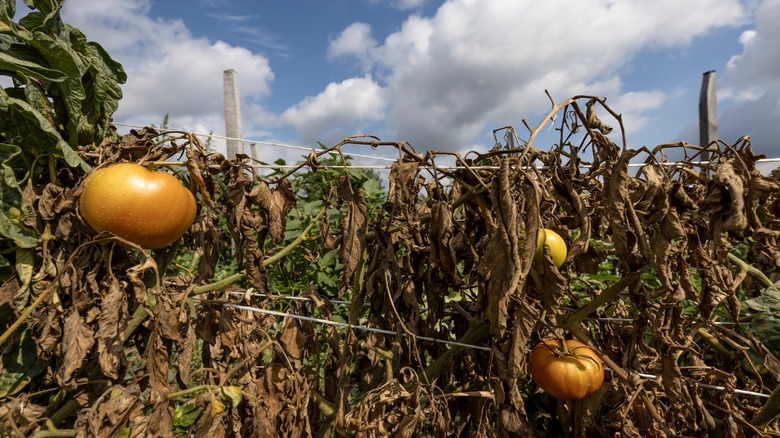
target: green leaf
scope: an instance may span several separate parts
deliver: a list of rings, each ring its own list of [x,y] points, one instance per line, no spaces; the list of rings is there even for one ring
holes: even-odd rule
[[[52,19],[59,19],[59,11],[63,4],[64,0],[24,0],[25,5],[31,8],[37,9],[44,16],[42,20],[42,25],[47,25]]]
[[[776,284],[763,290],[759,296],[743,302],[751,309],[760,312],[780,312],[780,284]]]
[[[65,74],[60,71],[52,69],[41,64],[45,61],[23,46],[16,44],[0,53],[0,71],[7,71],[15,74],[37,79],[55,82],[63,82],[66,78]]]
[[[85,36],[78,29],[70,28],[70,39],[73,45],[73,49],[80,55],[86,67],[81,82],[85,95],[84,101],[80,102],[82,115],[78,127],[79,137],[79,144],[98,143],[104,138],[111,119],[111,115],[117,110],[122,94],[119,84],[126,82],[126,75],[121,65],[111,59],[107,53],[99,44],[87,41]]]
[[[242,400],[243,394],[241,388],[234,386],[222,386],[220,388],[222,396],[225,401],[230,401],[231,405],[234,409],[238,407]]]
[[[192,402],[185,403],[187,404],[176,406],[173,421],[174,428],[178,428],[185,429],[195,424],[203,409],[198,407]]]
[[[367,198],[371,198],[378,195],[383,193],[384,191],[379,181],[373,178],[369,178],[363,183],[362,187],[364,191]]]
[[[14,221],[10,219],[4,211],[0,211],[0,236],[4,237],[14,242],[16,246],[24,248],[32,248],[37,244],[37,239],[21,229]]]
[[[8,143],[20,147],[26,152],[36,155],[43,153],[49,153],[63,158],[70,167],[81,167],[85,171],[89,170],[90,166],[80,158],[73,148],[64,140],[60,134],[45,117],[27,102],[19,99],[9,97],[5,99],[0,93],[0,114],[6,113],[0,119],[0,131],[6,135]]]
[[[19,20],[19,24],[25,28],[29,30],[34,30],[43,27],[45,23],[46,15],[38,11],[34,11],[23,17]]]
[[[10,22],[15,14],[15,10],[16,2],[13,0],[0,0],[0,21]]]
[[[780,358],[780,319],[772,313],[766,312],[761,312],[750,319],[749,331],[756,335],[761,341],[775,357]]]
[[[22,226],[21,221],[21,213],[24,208],[22,204],[22,195],[13,163],[20,159],[21,149],[17,146],[0,143],[0,235],[12,241],[19,248],[33,248],[37,243],[37,238],[33,233]],[[0,120],[0,133],[4,130]]]
[[[19,330],[14,336],[14,347],[9,351],[3,354],[2,358],[3,366],[3,372],[0,376],[0,397],[16,394],[20,391],[33,379],[47,369],[47,363],[38,357],[37,352],[36,344],[34,340],[31,336],[31,329],[25,325],[23,330]]]
[[[16,252],[15,270],[21,282],[21,285],[15,294],[15,305],[17,309],[26,306],[28,299],[34,271],[34,252],[29,249],[25,249],[19,248]]]
[[[759,296],[745,301],[744,304],[751,309],[758,312],[750,318],[749,323],[748,330],[757,336],[773,355],[780,358],[780,315],[780,284],[776,284],[763,290]]]

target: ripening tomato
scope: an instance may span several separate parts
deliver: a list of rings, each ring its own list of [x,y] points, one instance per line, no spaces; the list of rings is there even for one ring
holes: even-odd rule
[[[539,272],[543,272],[543,264],[544,254],[543,245],[547,245],[550,249],[550,255],[556,267],[561,267],[565,261],[567,256],[567,247],[565,242],[559,234],[552,230],[544,228],[545,229],[539,229],[537,243],[537,248],[533,258],[534,265]]]
[[[196,213],[196,204],[193,194],[173,174],[162,171],[151,171],[140,165],[132,163],[119,163],[97,169],[86,178],[79,202],[80,214],[91,228],[98,232],[109,231],[145,248],[154,249],[169,245],[181,237],[193,223]]]
[[[560,341],[557,339],[549,339],[539,343],[533,348],[530,356],[529,365],[530,374],[538,386],[553,397],[560,400],[578,400],[595,391],[602,385],[604,378],[604,368],[601,360],[596,352],[578,340],[566,340],[567,354],[561,354]]]

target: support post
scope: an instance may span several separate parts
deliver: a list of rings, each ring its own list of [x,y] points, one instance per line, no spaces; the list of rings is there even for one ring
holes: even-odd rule
[[[702,83],[699,101],[699,122],[700,146],[710,149],[715,149],[709,145],[718,140],[718,136],[716,98],[716,74],[715,69],[704,73]],[[711,157],[711,151],[707,150],[702,155],[703,161],[710,161]]]
[[[236,158],[236,155],[244,153],[242,141],[236,139],[241,139],[241,120],[240,103],[237,76],[235,70],[230,69],[223,72],[223,88],[226,137],[228,137],[226,144],[227,159],[231,160]]]

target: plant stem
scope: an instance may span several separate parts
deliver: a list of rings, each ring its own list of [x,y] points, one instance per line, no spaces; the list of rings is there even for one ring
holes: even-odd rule
[[[468,330],[458,341],[458,343],[467,345],[476,343],[490,334],[490,330],[489,325],[481,321],[477,318],[472,318]],[[460,345],[455,345],[440,356],[423,371],[429,380],[435,380],[443,370],[448,360],[453,356],[461,351],[464,347]]]
[[[696,333],[708,344],[720,355],[729,359],[733,359],[734,353],[728,350],[717,338],[717,337],[704,328],[699,328]]]
[[[780,384],[773,391],[765,404],[758,413],[750,422],[750,424],[759,427],[764,427],[780,414]]]
[[[290,253],[296,247],[305,240],[307,235],[318,222],[319,218],[325,210],[323,209],[295,240],[278,252],[264,260],[265,265],[274,263]],[[189,295],[190,297],[212,291],[224,288],[239,280],[243,279],[246,274],[244,269],[219,281],[193,288]],[[128,325],[125,335],[125,339],[128,339],[132,334],[143,322],[148,317],[148,313],[143,306],[138,306],[135,311]]]
[[[264,260],[264,264],[267,265],[277,262],[289,254],[306,239],[308,234],[319,221],[319,219],[326,210],[322,209],[309,224],[292,242],[276,253],[268,257]],[[212,291],[221,289],[230,285],[235,282],[244,278],[246,274],[244,269],[221,280],[208,284],[203,285],[196,287],[190,292],[189,297]]]
[[[729,253],[728,256],[729,260],[738,265],[740,269],[746,272],[755,278],[765,288],[773,286],[774,284],[764,273],[741,259],[733,253]]]
[[[336,411],[333,403],[329,401],[322,395],[316,390],[311,390],[312,394],[317,403],[321,413],[326,417],[330,418],[334,415]]]
[[[211,390],[215,390],[221,387],[217,385],[213,385],[205,384],[206,385],[201,385],[179,391],[168,393],[168,399],[174,399],[183,396],[192,394],[203,391]]]
[[[599,308],[611,302],[627,287],[635,282],[642,274],[638,272],[627,274],[616,283],[606,289],[600,294],[594,297],[590,302],[573,312],[565,315],[559,315],[557,318],[558,326],[572,332],[578,331],[582,322]]]
[[[66,419],[70,417],[79,410],[82,406],[74,399],[70,399],[59,409],[51,415],[50,420],[53,425],[57,426],[63,422]]]
[[[30,438],[45,438],[68,437],[73,437],[77,436],[77,430],[49,430],[39,431]]]

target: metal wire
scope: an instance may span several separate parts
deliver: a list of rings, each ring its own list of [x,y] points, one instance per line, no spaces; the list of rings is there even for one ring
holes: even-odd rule
[[[342,328],[349,328],[356,330],[394,336],[399,334],[398,332],[364,326],[351,324],[305,316],[241,305],[213,300],[192,298],[195,300],[214,304],[218,304],[224,307],[234,308],[240,310],[271,315],[279,317],[295,319],[315,323],[334,326]],[[455,341],[434,338],[422,336],[415,336],[415,339],[425,341],[469,348],[477,350],[490,351],[491,347],[462,343]],[[406,336],[405,332],[400,334]]]
[[[350,328],[354,330],[363,331],[392,336],[398,336],[398,332],[370,327],[345,323],[305,316],[241,305],[215,300],[192,298],[194,300],[207,303],[216,304],[235,309],[271,315],[277,317],[288,318],[320,324],[329,325],[344,328]],[[461,343],[460,342],[421,336],[415,336],[415,339],[425,341],[432,342],[484,351],[491,351],[491,347],[478,345]],[[771,395],[748,390],[734,389],[732,393],[737,394],[765,398],[769,398]],[[720,391],[725,391],[729,388],[713,385],[698,382],[692,382],[700,387]],[[639,377],[650,380],[657,380],[659,376],[643,373],[635,373]],[[304,301],[312,301],[311,299],[303,297],[279,296],[275,298],[294,299]],[[604,318],[611,321],[622,320],[617,318]],[[399,333],[403,336],[408,336],[404,333]],[[605,369],[610,370],[606,366]]]
[[[230,137],[212,134],[196,133],[192,133],[197,136],[226,140],[232,140],[239,141],[243,143],[254,144],[305,151],[308,152],[319,150],[311,147],[243,138]],[[391,169],[390,165],[350,165],[345,166],[339,165],[321,165],[321,168],[386,170]],[[301,165],[291,164],[279,165],[254,163],[250,166],[259,169],[292,169],[299,168]],[[347,154],[351,157],[393,162],[397,159],[378,155],[370,155],[355,153]],[[439,169],[440,170],[453,170],[462,169],[463,167],[448,165],[438,165],[434,166],[420,166],[420,169],[427,170]],[[472,166],[471,168],[477,170],[498,170],[500,166]],[[780,157],[776,158],[759,159],[756,163],[780,163]],[[112,123],[116,126],[121,126],[133,128],[142,128],[145,126],[123,123]],[[184,132],[186,130],[162,128],[154,128],[161,132]],[[674,166],[682,164],[681,162],[672,162],[668,163],[659,163],[664,166]],[[633,168],[644,166],[644,163],[629,163],[628,166]],[[697,164],[702,165],[709,164],[709,161],[697,161],[689,164]],[[584,164],[582,168],[588,168]]]

